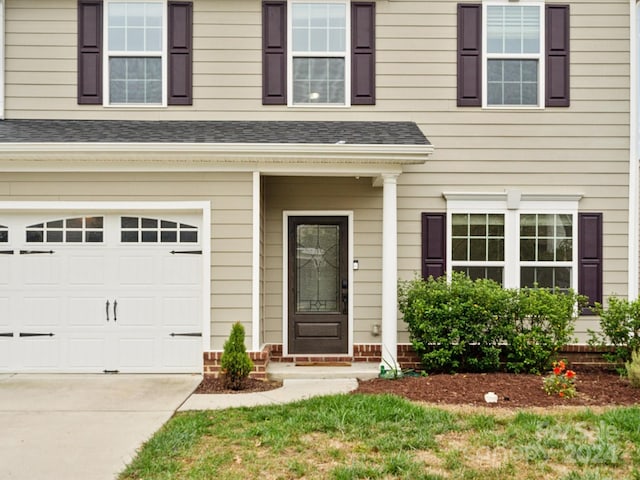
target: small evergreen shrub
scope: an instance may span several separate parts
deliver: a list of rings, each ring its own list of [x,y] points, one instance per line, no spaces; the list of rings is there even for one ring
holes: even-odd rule
[[[233,326],[229,337],[225,343],[223,353],[221,357],[221,366],[225,387],[235,390],[240,390],[243,388],[245,381],[255,366],[246,351],[245,342],[245,330],[241,323],[237,322]]]
[[[637,350],[633,350],[631,361],[626,362],[625,366],[627,375],[631,385],[635,388],[640,388],[640,352]]]
[[[600,318],[600,332],[589,331],[590,337],[589,344],[598,347],[613,347],[613,352],[602,354],[605,359],[620,366],[632,360],[632,352],[640,350],[640,298],[630,303],[628,300],[611,297],[608,302],[608,307],[606,311],[601,304],[597,303],[593,309]],[[626,374],[626,369],[618,368],[619,373]]]
[[[412,344],[426,370],[438,372],[483,372],[500,370],[504,357],[506,369],[515,372],[541,373],[549,368],[559,349],[572,340],[577,311],[575,306],[584,299],[573,293],[554,293],[546,289],[504,289],[499,283],[484,279],[472,280],[463,273],[454,272],[449,283],[445,277],[413,280],[401,283],[399,290],[399,307],[407,324]]]

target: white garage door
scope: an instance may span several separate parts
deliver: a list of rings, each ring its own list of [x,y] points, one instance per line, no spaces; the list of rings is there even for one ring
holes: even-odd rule
[[[77,213],[36,213],[4,214],[0,211],[0,371],[19,372],[200,372],[202,368],[202,286],[201,218],[197,214],[171,212]]]

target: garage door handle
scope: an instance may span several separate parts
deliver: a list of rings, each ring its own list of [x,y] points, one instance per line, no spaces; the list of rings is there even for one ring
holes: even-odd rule
[[[30,333],[20,332],[19,335],[19,337],[32,337],[47,336],[52,337],[56,334],[52,333]]]
[[[0,333],[0,337],[12,337],[15,335],[11,332],[7,333]]]
[[[1,252],[0,250],[0,254],[11,255],[15,254],[13,250],[2,250]]]
[[[118,306],[117,300],[114,300],[113,306],[114,318],[114,322],[117,322],[117,304]]]
[[[202,254],[202,250],[187,250],[185,251],[171,251],[170,254],[183,254],[200,255]]]
[[[52,254],[55,252],[52,250],[47,251],[43,250],[21,250],[18,252],[22,255],[41,254]]]
[[[179,336],[198,337],[202,337],[202,333],[198,332],[193,332],[191,333],[171,333],[170,336],[174,337]]]
[[[107,299],[106,304],[106,308],[105,306],[106,314],[106,321],[109,322],[109,307],[110,303]]]

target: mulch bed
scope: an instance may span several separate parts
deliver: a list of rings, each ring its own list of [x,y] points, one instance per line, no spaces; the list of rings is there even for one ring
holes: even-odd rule
[[[597,406],[632,405],[640,403],[640,389],[631,387],[627,380],[612,372],[578,372],[575,383],[577,394],[574,398],[563,398],[548,395],[543,389],[543,377],[536,375],[500,373],[478,374],[458,374],[452,375],[440,374],[423,377],[406,377],[395,380],[376,379],[360,382],[357,393],[376,394],[388,393],[402,396],[411,400],[439,404],[469,405],[478,406],[494,406],[512,408],[560,406]],[[498,404],[487,404],[484,399],[484,394],[491,391],[498,395]]]
[[[516,408],[562,406],[607,406],[640,404],[640,389],[633,388],[626,379],[613,372],[599,371],[577,372],[576,383],[577,396],[573,398],[562,398],[547,395],[543,388],[543,377],[536,375],[500,373],[474,374],[436,374],[423,377],[406,377],[399,379],[376,379],[359,382],[359,388],[353,393],[374,394],[394,394],[415,401],[446,405],[462,405]],[[281,387],[281,383],[248,379],[244,390],[232,390],[226,389],[222,380],[206,377],[194,393],[209,394],[232,393],[237,394],[266,391]],[[495,392],[498,396],[498,404],[487,404],[484,399],[484,394],[490,391]]]
[[[237,394],[268,391],[282,386],[282,382],[263,381],[250,378],[246,379],[243,390],[234,390],[226,388],[224,382],[220,379],[213,378],[206,375],[194,393],[199,394]]]

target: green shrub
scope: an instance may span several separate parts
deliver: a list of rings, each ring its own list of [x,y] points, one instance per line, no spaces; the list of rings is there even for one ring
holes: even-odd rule
[[[524,372],[540,374],[549,369],[559,350],[565,345],[572,342],[577,311],[585,302],[585,297],[577,295],[572,291],[564,293],[555,293],[546,288],[525,288],[514,292],[514,298],[511,323],[509,332],[505,339],[506,345],[506,369],[515,373]]]
[[[606,360],[615,364],[622,365],[631,360],[632,352],[640,349],[640,298],[630,303],[628,300],[611,297],[608,302],[608,309],[605,310],[601,304],[597,303],[593,309],[600,318],[600,332],[589,331],[590,336],[589,345],[603,347],[613,346],[613,352],[602,354]],[[622,374],[626,373],[624,367],[617,370]]]
[[[540,373],[548,369],[558,350],[571,341],[575,322],[575,306],[583,299],[572,292],[555,294],[545,289],[504,289],[494,281],[482,279],[472,281],[465,274],[454,272],[450,283],[443,277],[425,280],[419,279],[401,283],[399,290],[399,307],[407,324],[412,344],[426,370],[439,372],[480,371],[495,371],[501,368],[501,354],[505,356],[507,369],[511,371]]]
[[[510,293],[491,280],[470,280],[465,274],[455,273],[449,284],[444,276],[437,279],[430,278],[426,281],[419,279],[401,284],[399,296],[401,311],[407,324],[413,345],[425,368],[430,371],[493,371],[499,369],[504,313],[510,302]]]
[[[632,357],[630,362],[626,362],[625,366],[626,368],[627,377],[628,377],[631,385],[636,388],[640,388],[640,353],[637,349],[632,352]]]
[[[236,390],[242,389],[246,379],[255,366],[246,351],[245,342],[245,333],[243,325],[238,322],[233,325],[230,336],[224,345],[224,350],[221,359],[221,367],[224,381],[226,387]]]

